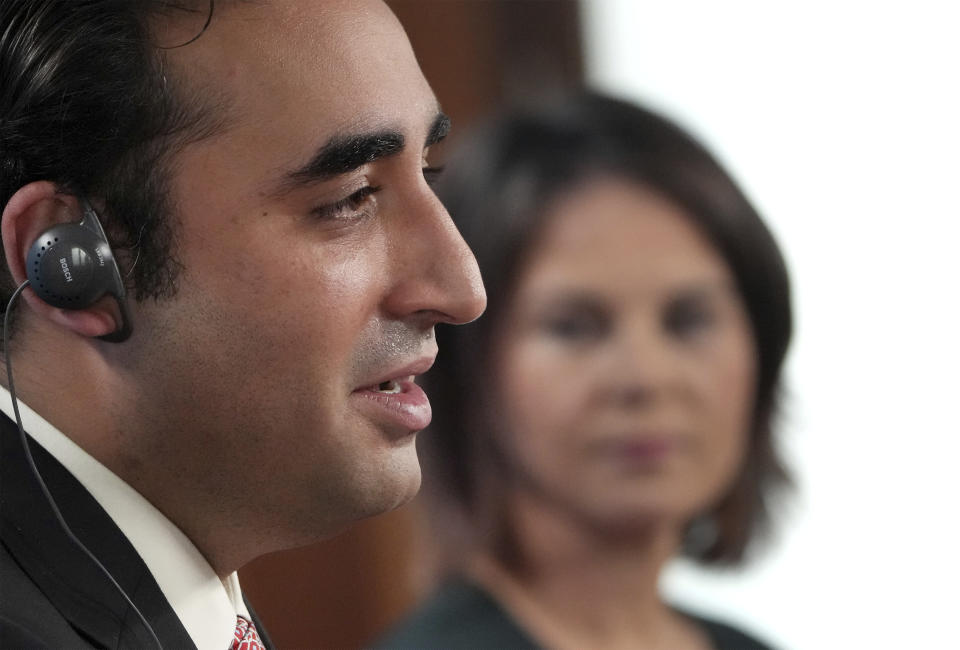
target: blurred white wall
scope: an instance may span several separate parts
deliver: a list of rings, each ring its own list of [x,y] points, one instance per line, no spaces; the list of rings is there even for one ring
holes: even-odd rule
[[[960,648],[960,525],[960,288],[960,3],[951,1],[882,2],[809,0],[801,2],[678,0],[583,0],[589,76],[595,87],[646,102],[668,113],[699,135],[725,162],[771,224],[785,251],[795,285],[796,335],[786,374],[792,394],[783,442],[801,491],[785,518],[778,543],[746,572],[712,574],[681,564],[670,570],[663,588],[677,600],[741,623],[788,649],[863,648]]]

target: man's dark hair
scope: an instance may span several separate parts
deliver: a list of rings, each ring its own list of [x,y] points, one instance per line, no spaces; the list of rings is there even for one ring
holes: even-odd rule
[[[111,242],[132,282],[135,299],[168,297],[175,292],[179,267],[173,252],[175,228],[166,194],[168,157],[177,146],[207,136],[218,127],[209,96],[191,91],[164,59],[164,51],[179,44],[157,43],[153,28],[162,16],[195,22],[198,34],[212,16],[213,4],[210,0],[191,2],[155,0],[0,0],[0,210],[18,189],[33,181],[50,180],[64,193],[88,198],[98,209]],[[0,272],[0,301],[4,307],[15,286],[5,264]]]
[[[492,387],[491,361],[504,316],[527,258],[557,197],[598,176],[614,176],[649,187],[681,206],[729,264],[750,318],[759,362],[748,450],[736,481],[708,514],[714,534],[684,546],[686,554],[704,563],[735,563],[742,560],[750,541],[769,528],[771,497],[790,482],[773,443],[773,427],[779,401],[781,368],[791,335],[792,323],[789,282],[784,260],[769,230],[732,179],[700,144],[670,121],[632,104],[587,92],[536,107],[506,112],[473,133],[448,166],[437,191],[477,258],[490,300],[485,317],[469,325],[438,329],[439,358],[426,379],[435,402],[433,425],[421,438],[427,493],[446,495],[473,521],[489,516],[489,501],[496,503],[497,480],[506,467],[493,440],[504,426]],[[482,521],[494,538],[509,531],[496,532],[502,521]]]

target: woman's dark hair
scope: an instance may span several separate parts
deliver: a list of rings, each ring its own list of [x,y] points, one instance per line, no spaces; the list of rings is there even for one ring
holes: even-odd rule
[[[179,266],[171,251],[174,237],[166,191],[165,161],[176,145],[207,136],[218,126],[211,99],[204,93],[190,92],[177,74],[172,74],[162,55],[167,45],[155,42],[151,29],[158,18],[176,16],[202,31],[212,15],[212,0],[0,0],[0,211],[19,188],[36,180],[52,181],[62,192],[88,198],[97,205],[105,227],[121,260],[134,267],[131,274],[137,300],[173,295]],[[7,265],[0,265],[0,301],[3,309],[14,287]]]
[[[497,333],[529,249],[541,232],[542,222],[559,195],[601,174],[627,179],[657,191],[683,208],[717,249],[731,269],[751,320],[759,363],[748,452],[734,484],[708,514],[714,533],[705,543],[685,545],[685,553],[702,562],[720,564],[741,562],[751,541],[769,529],[772,495],[790,482],[772,439],[780,392],[781,368],[791,335],[792,322],[789,283],[784,261],[773,237],[743,193],[712,156],[679,126],[641,107],[586,91],[536,108],[519,109],[502,114],[474,132],[453,155],[437,191],[476,256],[490,300],[486,315],[471,325],[438,330],[440,354],[427,380],[435,405],[433,424],[421,439],[428,492],[450,497],[468,519],[480,517],[485,492],[502,469],[492,439],[499,423],[490,384],[490,363]]]

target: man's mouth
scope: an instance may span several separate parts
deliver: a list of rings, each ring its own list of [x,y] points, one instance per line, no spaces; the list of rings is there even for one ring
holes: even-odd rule
[[[394,380],[387,380],[377,385],[375,389],[377,392],[385,394],[399,394],[402,390],[401,384]],[[409,380],[413,380],[411,376]]]
[[[373,376],[370,384],[359,387],[356,391],[368,391],[385,394],[399,394],[404,392],[404,386],[413,383],[416,377],[428,371],[432,366],[435,359],[435,354],[431,354],[404,365],[396,366],[391,370],[385,370],[379,377]]]
[[[415,374],[383,380],[378,383],[373,384],[359,388],[358,391],[367,391],[379,394],[390,395],[401,394],[404,390],[404,385],[413,383],[415,379]]]
[[[428,398],[421,388],[414,381],[417,376],[424,373],[431,367],[434,357],[432,355],[391,371],[387,371],[374,382],[353,391],[355,397],[359,399],[358,406],[376,421],[388,426],[388,430],[395,431],[402,436],[423,429],[429,424],[431,417],[431,410]]]

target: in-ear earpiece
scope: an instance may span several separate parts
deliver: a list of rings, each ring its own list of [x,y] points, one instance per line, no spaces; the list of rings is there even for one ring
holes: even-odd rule
[[[83,200],[84,215],[80,222],[55,225],[42,233],[29,249],[25,262],[28,281],[37,296],[50,305],[63,309],[78,310],[88,308],[105,295],[111,295],[117,300],[121,315],[121,325],[118,330],[98,338],[112,342],[120,342],[127,339],[132,331],[126,305],[124,284],[111,248],[96,213],[87,201]]]

